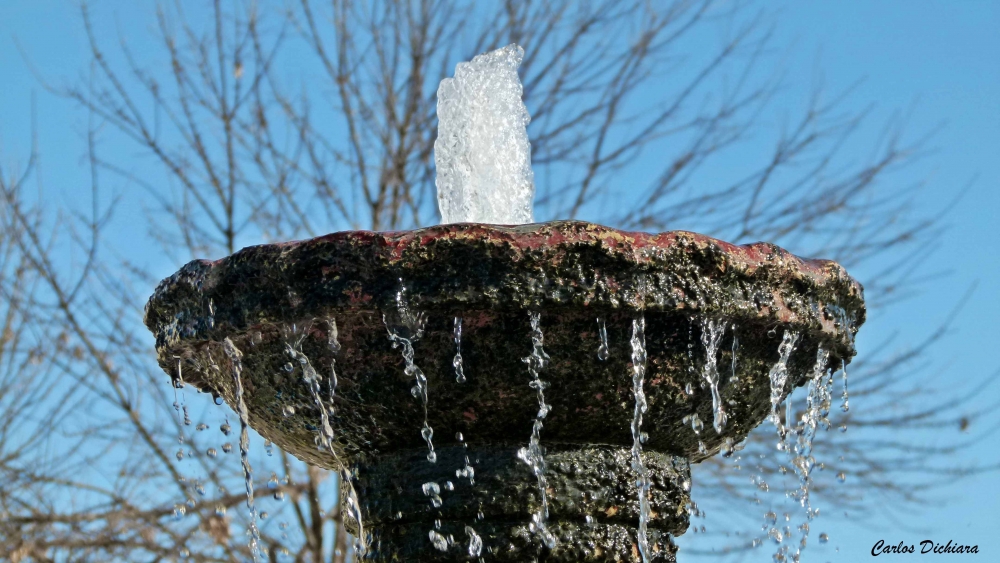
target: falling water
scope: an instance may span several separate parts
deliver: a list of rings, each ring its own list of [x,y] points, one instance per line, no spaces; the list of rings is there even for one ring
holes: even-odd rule
[[[602,317],[597,317],[598,333],[600,342],[598,347],[597,354],[598,359],[602,361],[606,360],[609,356],[609,352],[607,332],[605,321]]]
[[[456,347],[456,353],[453,359],[453,366],[455,370],[456,382],[463,383],[466,381],[466,377],[464,373],[463,360],[461,352],[462,321],[462,317],[454,317],[454,340]]]
[[[718,434],[722,433],[727,421],[727,417],[719,390],[719,376],[717,368],[717,351],[725,330],[725,323],[721,320],[704,319],[702,323],[701,340],[706,352],[706,359],[703,371],[703,378],[708,385],[712,394],[713,410],[713,426]]]
[[[647,527],[650,513],[649,494],[651,486],[650,475],[641,457],[643,440],[641,428],[643,416],[648,407],[643,387],[646,370],[645,325],[644,317],[640,316],[632,321],[632,335],[631,340],[633,373],[632,377],[635,402],[634,411],[631,429],[633,440],[631,465],[636,474],[636,482],[638,490],[640,511],[637,537],[639,550],[643,563],[648,563],[650,557],[647,533]]]
[[[328,336],[328,346],[332,354],[335,355],[339,353],[341,349],[341,345],[338,340],[339,332],[335,319],[331,318],[327,321],[329,327]],[[338,383],[338,379],[335,366],[336,362],[335,358],[331,356],[330,372],[329,389],[328,387],[330,405],[334,405],[336,390]]]
[[[254,491],[252,479],[252,470],[249,459],[248,413],[243,394],[243,387],[241,378],[242,366],[242,352],[236,348],[230,339],[226,338],[223,343],[225,353],[232,365],[232,372],[234,380],[234,392],[237,405],[237,412],[241,425],[240,440],[239,440],[241,459],[244,474],[247,499],[246,503],[250,513],[250,520],[249,524],[251,536],[249,546],[253,561],[257,561],[260,554],[259,544],[260,538],[260,533],[256,523],[257,513],[254,502]]]
[[[456,477],[461,478],[468,478],[471,486],[475,484],[475,470],[470,464],[470,460],[468,454],[468,445],[464,440],[464,435],[460,432],[456,432],[456,440],[463,446],[464,452],[464,464],[462,468],[456,470]]]
[[[175,356],[177,363],[177,367],[173,379],[174,398],[173,407],[177,415],[178,425],[178,443],[181,445],[175,455],[179,462],[184,458],[184,452],[183,447],[186,440],[183,426],[190,424],[186,402],[183,392],[185,386],[182,371],[182,361],[180,357]],[[178,399],[178,389],[181,389],[181,395]]]
[[[413,341],[417,340],[422,334],[423,319],[421,315],[413,313],[408,306],[404,294],[406,289],[401,289],[396,295],[397,314],[406,328],[409,338],[402,336],[396,328],[390,326],[387,316],[383,313],[383,320],[394,348],[398,346],[402,346],[402,355],[405,363],[404,374],[414,377],[415,385],[411,389],[411,395],[421,400],[424,415],[421,435],[428,447],[427,459],[432,463],[436,463],[437,457],[433,444],[433,431],[428,422],[428,382],[426,376],[414,361]]]
[[[785,331],[778,349],[779,355],[779,360],[772,367],[769,372],[772,410],[771,411],[771,420],[779,430],[779,435],[784,436],[785,430],[781,423],[778,413],[778,407],[782,399],[782,395],[787,379],[788,374],[787,365],[790,355],[794,349],[799,337],[797,332],[789,331]]]
[[[546,367],[549,359],[543,348],[543,333],[540,326],[540,312],[530,312],[531,338],[533,347],[531,354],[523,359],[532,377],[530,386],[536,390],[539,407],[532,429],[528,447],[519,449],[518,457],[531,468],[537,479],[540,498],[540,508],[532,517],[531,529],[540,536],[545,544],[551,549],[556,546],[556,540],[546,526],[548,514],[544,452],[540,444],[540,432],[543,426],[543,421],[550,409],[550,405],[545,403],[544,390],[547,385],[540,377],[540,371]]]
[[[737,362],[737,354],[739,343],[738,337],[736,331],[736,324],[734,323],[731,328],[732,329],[733,337],[731,353],[731,370],[730,383],[734,384],[738,382],[738,378],[736,370]]]
[[[842,378],[843,384],[842,399],[842,403],[841,408],[843,412],[849,412],[848,380],[848,372],[846,366],[846,360],[842,360]]]
[[[294,346],[286,342],[286,352],[294,362],[298,363],[303,373],[303,379],[306,384],[315,405],[320,412],[321,423],[317,437],[321,448],[332,455],[341,471],[342,481],[346,488],[347,497],[346,508],[350,516],[356,521],[358,528],[358,543],[356,547],[359,556],[363,556],[367,548],[367,541],[357,495],[352,479],[345,465],[340,458],[334,445],[334,433],[331,422],[332,416],[332,409],[322,400],[320,377],[308,358],[301,349],[302,338]],[[331,330],[328,343],[332,351],[339,351],[340,347],[337,337],[336,322],[330,319]],[[331,402],[335,388],[335,373],[331,367],[333,381],[330,386]]]
[[[815,464],[815,460],[812,456],[812,448],[817,429],[824,421],[829,409],[829,390],[826,385],[827,365],[829,358],[829,351],[820,346],[817,351],[816,361],[812,371],[809,383],[807,399],[807,408],[797,435],[798,437],[792,462],[800,476],[800,490],[799,499],[801,506],[811,512],[811,506],[809,502],[809,490],[811,482],[811,472]],[[830,426],[827,420],[826,428]]]

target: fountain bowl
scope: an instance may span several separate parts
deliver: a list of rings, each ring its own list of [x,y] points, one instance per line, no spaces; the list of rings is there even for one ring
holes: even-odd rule
[[[821,348],[829,353],[829,369],[848,363],[854,354],[854,335],[866,317],[862,287],[835,261],[801,259],[767,242],[737,246],[691,232],[639,233],[574,220],[516,226],[453,224],[400,232],[345,231],[303,241],[249,247],[218,261],[193,260],[160,284],[146,306],[145,323],[155,336],[159,364],[172,377],[236,405],[232,360],[223,347],[226,340],[242,353],[241,377],[250,427],[304,462],[329,469],[348,467],[360,500],[370,561],[476,561],[466,548],[469,527],[483,539],[483,556],[496,561],[638,561],[636,535],[640,506],[631,460],[634,403],[631,341],[634,321],[644,321],[646,362],[643,460],[651,473],[649,535],[654,561],[674,561],[672,538],[688,528],[689,466],[741,441],[772,412],[771,371],[785,332],[798,334],[781,397],[806,382]],[[516,455],[528,442],[540,404],[524,359],[533,351],[531,314],[537,314],[549,363],[539,372],[549,410],[539,435],[546,454],[549,523],[559,543],[549,549],[532,532],[531,516],[542,503],[532,470]],[[722,324],[722,338],[714,355],[726,425],[716,430],[702,337],[709,323]],[[317,375],[334,434],[333,451],[317,447],[322,412],[303,377],[307,364]],[[413,345],[413,363],[427,377],[427,414],[412,371],[405,368],[403,340]],[[442,506],[431,506],[421,487],[430,481],[441,485]],[[427,534],[436,520],[440,535],[451,540],[444,551],[432,547]],[[421,429],[426,418],[438,460],[431,464]],[[606,327],[608,358],[598,359],[599,320]],[[455,356],[460,344],[464,382],[456,381]],[[467,464],[475,469],[474,481],[455,473]],[[704,424],[699,433],[692,429],[691,414]],[[461,322],[461,341],[455,342],[456,318]]]

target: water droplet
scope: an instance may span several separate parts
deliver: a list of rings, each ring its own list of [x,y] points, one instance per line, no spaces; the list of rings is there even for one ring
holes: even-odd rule
[[[847,481],[846,480],[846,473],[844,472],[839,472],[836,477],[838,481],[843,482]]]
[[[823,544],[827,543],[829,540],[829,535],[825,533],[821,533],[819,536],[819,542]]]
[[[220,427],[221,432],[226,436],[230,435],[231,431],[231,427],[228,422],[224,422]]]
[[[223,452],[227,454],[231,452],[233,448],[232,444],[228,442],[227,442],[222,445],[222,448]]]
[[[610,354],[605,320],[599,316],[597,319],[598,328],[599,344],[597,354],[598,359],[602,361],[607,360]]]
[[[282,409],[282,412],[285,417],[290,417],[294,415],[296,411],[294,407],[290,405],[284,405]]]
[[[209,428],[207,424],[201,423],[200,423],[196,426],[196,430],[198,431],[202,431],[205,430]]]
[[[478,558],[481,554],[483,543],[482,538],[478,535],[474,529],[469,526],[465,526],[465,532],[469,540],[467,552],[471,558]]]
[[[430,540],[433,546],[440,551],[448,551],[448,543],[445,537],[439,533],[431,529],[428,534]]]
[[[217,456],[217,452],[216,448],[212,447],[207,449],[206,453],[209,457],[214,458]]]

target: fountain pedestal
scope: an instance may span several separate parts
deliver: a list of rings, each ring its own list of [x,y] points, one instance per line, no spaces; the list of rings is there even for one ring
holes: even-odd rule
[[[540,507],[536,477],[517,456],[518,446],[508,447],[485,445],[478,447],[449,446],[437,449],[438,463],[428,464],[425,448],[379,457],[371,463],[358,466],[356,485],[366,525],[374,530],[369,547],[371,561],[455,561],[476,560],[476,550],[488,561],[637,561],[636,529],[639,521],[638,496],[629,448],[609,446],[548,446],[546,454],[547,499],[549,514],[546,525],[558,542],[549,550],[532,531],[532,516]],[[648,451],[642,456],[647,467],[655,477],[650,496],[651,506],[649,533],[652,561],[673,562],[676,549],[670,537],[684,533],[688,524],[687,508],[690,473],[687,459]],[[463,468],[466,454],[475,470],[474,483],[464,477],[456,477],[454,468]],[[422,489],[430,482],[440,489],[440,507],[435,507]],[[429,533],[432,529],[448,542],[444,551],[429,546]]]
[[[692,233],[630,233],[586,223],[569,221],[511,227],[459,224],[398,233],[346,232],[299,242],[250,247],[217,262],[193,261],[161,283],[146,309],[146,323],[156,336],[159,362],[166,372],[236,405],[231,346],[242,353],[240,376],[252,428],[304,462],[331,469],[353,468],[370,561],[470,560],[468,525],[482,540],[484,557],[502,561],[638,561],[639,496],[632,461],[634,321],[645,324],[644,438],[642,459],[651,477],[649,545],[653,557],[672,562],[675,549],[669,538],[686,530],[688,461],[697,462],[741,440],[771,412],[773,403],[807,380],[821,347],[833,367],[853,357],[853,336],[865,315],[861,288],[837,263],[800,259],[770,244],[736,246]],[[549,408],[537,435],[544,451],[548,518],[542,522],[557,539],[552,548],[528,528],[540,507],[539,479],[517,453],[528,445],[539,410],[537,384],[525,361],[539,343],[551,360],[538,371]],[[785,333],[797,333],[797,346],[787,359],[788,377],[775,384],[769,377]],[[454,319],[462,319],[461,352],[465,382],[456,381]],[[709,362],[701,335],[711,325],[722,334]],[[608,358],[598,360],[599,318],[607,330]],[[332,429],[331,447],[319,447],[325,413]],[[476,484],[454,472],[464,468],[466,445]],[[440,487],[440,506],[423,488],[430,482]],[[530,318],[537,315],[543,342],[535,342]],[[729,421],[715,430],[712,423],[720,407]],[[427,461],[432,444],[436,462]]]

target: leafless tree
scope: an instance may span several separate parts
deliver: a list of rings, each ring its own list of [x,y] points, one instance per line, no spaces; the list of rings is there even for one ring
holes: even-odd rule
[[[157,276],[107,236],[113,219],[144,235],[177,265],[196,257],[220,257],[248,244],[319,235],[333,230],[410,228],[436,222],[434,160],[436,87],[458,62],[516,41],[527,50],[521,70],[537,188],[536,213],[541,218],[586,218],[625,228],[661,230],[683,226],[735,241],[771,240],[804,255],[826,256],[866,272],[867,299],[875,315],[912,287],[923,241],[937,233],[939,218],[914,215],[907,189],[892,176],[920,153],[921,139],[909,143],[897,123],[887,124],[882,142],[862,161],[847,150],[870,115],[842,109],[846,92],[831,97],[821,90],[777,130],[763,123],[785,78],[769,71],[771,36],[767,17],[736,1],[678,0],[672,2],[523,0],[488,3],[435,0],[295,1],[286,6],[215,2],[207,14],[178,2],[157,10],[157,52],[133,52],[125,36],[114,47],[83,5],[81,15],[94,61],[85,80],[49,88],[87,110],[91,210],[58,207],[26,187],[35,155],[21,176],[0,175],[4,203],[0,244],[0,408],[0,543],[11,561],[158,560],[229,561],[247,558],[246,541],[232,534],[244,518],[241,472],[226,456],[228,411],[167,384],[139,318]],[[923,447],[905,431],[963,429],[983,412],[967,412],[961,397],[942,399],[911,379],[913,366],[923,365],[936,333],[899,356],[883,351],[855,362],[854,409],[840,421],[854,430],[838,439],[821,438],[816,455],[829,465],[813,486],[823,496],[836,470],[853,476],[825,499],[859,512],[873,509],[859,494],[872,491],[913,503],[923,501],[940,475],[965,475],[986,467],[959,467],[945,457],[970,445],[970,440]],[[286,501],[263,502],[262,541],[271,560],[345,562],[351,549],[336,506],[336,477],[308,467],[267,445],[254,461],[257,488]],[[700,491],[709,498],[755,498],[721,456],[695,470]],[[773,449],[773,434],[764,427],[748,440],[742,457]],[[122,216],[116,204],[123,199],[142,204],[146,217]],[[99,150],[107,136],[136,149],[123,155]],[[108,177],[132,190],[107,196]],[[758,468],[764,479],[781,479],[778,466]],[[916,487],[897,486],[904,474]]]

